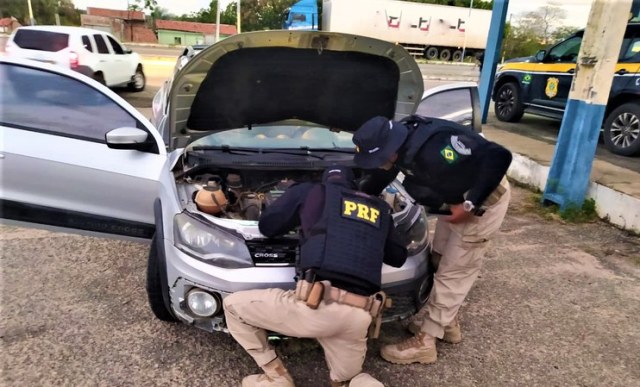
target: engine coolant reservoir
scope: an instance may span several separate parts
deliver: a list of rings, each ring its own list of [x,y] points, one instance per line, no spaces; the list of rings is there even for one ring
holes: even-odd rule
[[[228,204],[227,199],[218,182],[211,180],[201,189],[197,193],[195,199],[198,210],[213,215],[217,215],[225,211]]]

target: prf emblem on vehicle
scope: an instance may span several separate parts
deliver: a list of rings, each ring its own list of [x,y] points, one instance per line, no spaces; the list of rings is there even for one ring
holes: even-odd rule
[[[559,79],[554,77],[551,77],[547,79],[547,82],[545,92],[546,96],[550,98],[553,98],[557,95],[558,91]]]

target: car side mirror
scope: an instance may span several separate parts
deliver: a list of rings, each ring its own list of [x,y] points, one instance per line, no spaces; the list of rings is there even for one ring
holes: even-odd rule
[[[478,87],[477,84],[470,82],[460,82],[441,86],[430,89],[425,92],[417,109],[416,114],[421,116],[438,118],[455,122],[468,127],[476,133],[481,133],[482,129]]]
[[[542,62],[544,59],[546,55],[546,50],[540,50],[535,54],[535,58],[537,62]]]
[[[105,137],[107,146],[113,149],[120,149],[143,150],[147,149],[150,146],[148,141],[149,135],[146,131],[136,128],[128,127],[122,127],[120,128],[114,129],[106,133]]]
[[[132,49],[128,48],[124,48],[124,53],[127,54],[131,54],[133,53]]]

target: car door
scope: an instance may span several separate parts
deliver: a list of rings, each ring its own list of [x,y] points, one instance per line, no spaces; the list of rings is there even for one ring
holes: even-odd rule
[[[118,83],[125,83],[130,81],[135,71],[135,64],[133,67],[130,61],[130,56],[126,54],[124,49],[117,40],[109,35],[105,35],[107,42],[110,46],[112,52],[111,57],[113,61],[113,66],[115,70],[114,77]]]
[[[546,108],[553,111],[561,113],[563,112],[567,102],[571,86],[582,39],[582,33],[580,32],[563,41],[550,49],[546,54],[542,62],[535,65],[535,70],[532,74],[531,85],[531,105],[537,108]]]
[[[432,117],[450,120],[469,127],[477,133],[481,133],[482,129],[481,124],[481,118],[478,89],[476,84],[471,82],[459,82],[461,83],[449,84],[433,88],[424,92],[422,99],[416,110],[416,114],[426,117]]]
[[[110,90],[94,81],[72,71],[26,61],[4,59],[0,58],[0,134],[3,140],[0,144],[0,173],[2,180],[0,191],[1,217],[16,222],[132,237],[149,238],[154,232],[153,203],[159,192],[159,180],[167,159],[164,145],[159,134],[141,114]],[[107,133],[113,134],[114,129],[143,135],[144,142],[136,145],[139,149],[111,149],[125,145],[106,140]]]
[[[618,62],[615,69],[610,98],[613,98],[620,94],[628,93],[637,95],[640,88],[640,25],[634,24],[628,26],[622,43]]]
[[[103,77],[104,83],[109,86],[119,85],[117,65],[116,65],[105,35],[97,33],[93,35],[93,37],[96,44],[98,61],[96,72],[101,72]]]

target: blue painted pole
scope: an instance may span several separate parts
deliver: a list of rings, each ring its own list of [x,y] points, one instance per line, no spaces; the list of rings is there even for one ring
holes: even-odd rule
[[[563,118],[542,202],[558,204],[562,210],[572,207],[581,207],[584,201],[588,186],[594,156],[618,57],[628,18],[632,0],[620,0],[613,2],[606,0],[594,0],[580,50],[570,94]]]
[[[482,111],[482,123],[486,123],[488,111],[496,68],[498,62],[500,57],[500,51],[502,44],[504,30],[509,0],[494,0],[490,27],[483,62],[479,85],[479,94]]]

